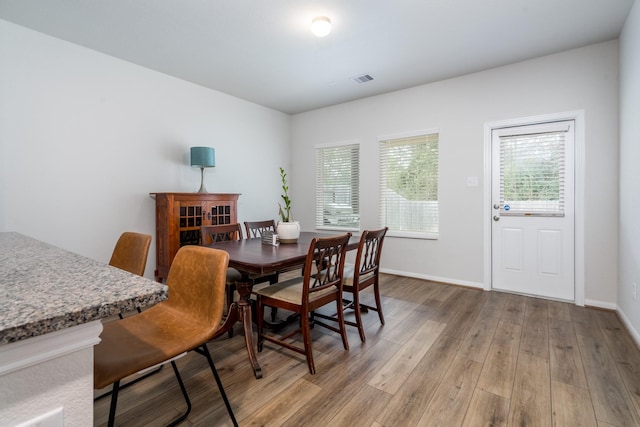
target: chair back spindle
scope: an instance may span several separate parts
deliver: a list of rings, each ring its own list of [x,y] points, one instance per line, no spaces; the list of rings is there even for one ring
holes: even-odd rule
[[[264,220],[262,221],[246,221],[244,222],[246,234],[247,238],[260,238],[265,231],[269,231],[276,232],[276,225],[274,220]]]

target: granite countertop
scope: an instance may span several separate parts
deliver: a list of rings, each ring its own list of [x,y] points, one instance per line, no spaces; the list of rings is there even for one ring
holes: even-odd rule
[[[2,232],[0,236],[0,345],[14,342],[115,315],[122,311],[130,311],[152,305],[167,298],[168,288],[164,285],[56,247],[15,232]]]

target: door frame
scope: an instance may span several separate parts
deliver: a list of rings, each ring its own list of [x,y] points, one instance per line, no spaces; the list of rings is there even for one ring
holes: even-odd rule
[[[491,155],[492,133],[494,129],[516,126],[531,125],[554,121],[573,120],[575,124],[574,167],[575,180],[574,185],[574,257],[575,305],[584,306],[585,298],[584,221],[585,160],[584,110],[572,111],[489,122],[484,124],[484,206],[483,210],[484,218],[484,290],[491,290],[492,270],[492,215],[491,210],[492,196]]]

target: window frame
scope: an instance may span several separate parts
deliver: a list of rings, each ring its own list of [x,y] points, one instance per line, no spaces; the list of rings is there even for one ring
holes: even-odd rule
[[[360,164],[361,144],[359,140],[349,140],[337,142],[320,144],[314,146],[316,169],[316,198],[315,221],[315,228],[319,230],[354,231],[359,232],[361,227],[360,200]],[[358,189],[350,193],[353,201],[354,195],[357,205],[357,211],[353,215],[357,215],[358,219],[357,226],[342,226],[335,224],[324,224],[325,217],[324,214],[325,203],[323,195],[325,186],[319,187],[325,184],[319,175],[320,168],[319,161],[319,152],[326,149],[348,147],[353,146],[357,151],[356,155],[352,154],[351,159],[356,161],[357,169],[356,182],[351,181],[350,186]],[[352,203],[351,208],[354,208]]]
[[[424,240],[438,240],[440,231],[440,135],[440,128],[430,128],[426,129],[378,136],[379,164],[380,168],[379,187],[378,191],[379,195],[379,225],[382,227],[389,226],[387,236],[403,238],[419,239]],[[424,136],[427,137],[434,134],[438,135],[437,172],[437,231],[407,231],[394,229],[387,224],[385,211],[386,209],[386,200],[383,194],[386,174],[383,169],[386,164],[386,155],[383,146],[386,142],[408,138],[412,138]]]

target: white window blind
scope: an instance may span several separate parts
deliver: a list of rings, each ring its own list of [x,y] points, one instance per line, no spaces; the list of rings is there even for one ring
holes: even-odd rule
[[[359,229],[360,220],[359,207],[359,143],[320,147],[316,147],[316,227],[321,228]]]
[[[439,226],[438,177],[438,133],[429,133],[409,137],[380,139],[380,221],[382,226],[388,226],[390,233],[398,236],[417,237],[437,237]]]
[[[500,189],[500,206],[501,215],[563,216],[565,209],[565,166],[564,161],[565,137],[566,131],[556,131],[543,133],[500,136],[500,160],[501,164]]]

